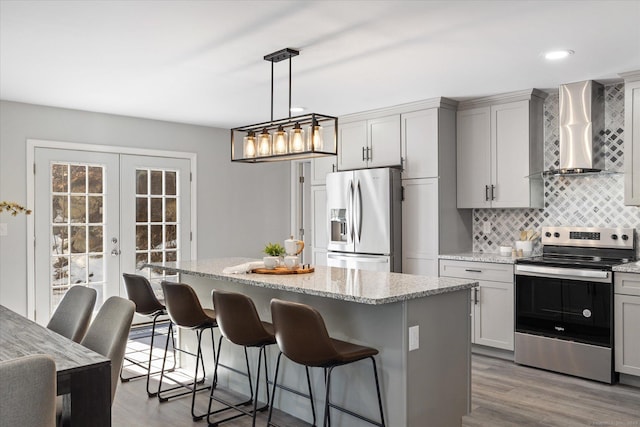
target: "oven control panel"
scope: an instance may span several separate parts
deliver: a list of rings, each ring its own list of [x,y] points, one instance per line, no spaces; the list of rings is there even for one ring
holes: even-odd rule
[[[541,241],[543,245],[570,246],[605,248],[634,249],[635,245],[635,228],[612,228],[590,227],[563,227],[542,227],[542,236]]]

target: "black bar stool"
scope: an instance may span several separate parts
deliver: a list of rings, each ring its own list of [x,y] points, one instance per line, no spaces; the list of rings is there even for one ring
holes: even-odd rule
[[[280,349],[280,353],[277,360],[272,397],[269,413],[268,425],[272,425],[271,420],[280,360],[283,353],[291,360],[306,367],[321,367],[325,369],[326,389],[324,419],[324,426],[330,425],[330,407],[380,427],[385,427],[381,396],[376,364],[374,357],[379,351],[375,349],[331,338],[328,334],[325,324],[319,312],[312,307],[298,303],[272,299],[270,305],[277,343]],[[334,368],[368,358],[372,360],[380,417],[380,422],[365,417],[350,410],[338,406],[330,402],[330,395],[331,375]],[[315,422],[315,413],[312,397],[311,404]]]
[[[164,281],[161,284],[164,293],[166,309],[174,325],[180,328],[196,331],[197,340],[197,350],[195,354],[180,348],[175,348],[176,351],[196,357],[196,363],[193,383],[183,383],[165,374],[165,365],[164,360],[157,394],[160,402],[165,402],[170,399],[188,394],[192,394],[191,410],[192,420],[197,421],[202,419],[208,414],[195,414],[195,397],[197,392],[210,389],[210,385],[198,388],[198,384],[203,384],[206,376],[201,344],[203,331],[210,330],[214,357],[215,357],[215,345],[213,328],[217,327],[216,314],[214,310],[208,309],[203,309],[194,290],[189,285]],[[164,376],[175,382],[178,386],[162,390],[162,384]],[[187,391],[169,395],[165,393],[185,387]],[[202,363],[203,377],[198,379],[199,366]],[[169,337],[164,348],[166,353],[168,347]],[[170,328],[169,332],[173,340],[173,328]],[[214,375],[214,385],[216,380]]]
[[[157,392],[151,392],[149,386],[150,376],[162,373],[159,371],[151,372],[152,363],[157,321],[160,316],[167,315],[166,307],[158,300],[147,278],[143,276],[133,274],[123,273],[124,282],[128,297],[136,306],[136,313],[152,319],[152,327],[150,348],[148,361],[146,365],[125,355],[125,360],[145,370],[145,374],[134,375],[126,377],[123,374],[124,366],[120,373],[120,378],[122,382],[127,382],[131,380],[146,377],[146,389],[149,397],[157,396]],[[173,360],[173,367],[168,371],[172,371],[175,367],[176,359],[175,351],[174,349]],[[169,329],[173,328],[171,322],[169,322]],[[167,331],[167,340],[171,334]],[[166,359],[166,351],[162,357]]]
[[[207,419],[210,426],[216,426],[224,422],[246,415],[252,417],[252,426],[255,426],[256,412],[267,409],[269,405],[269,397],[266,352],[266,347],[276,343],[273,327],[270,323],[261,321],[254,304],[250,298],[242,294],[217,290],[212,290],[212,298],[218,324],[221,334],[218,344],[214,377],[217,378],[218,367],[223,337],[235,344],[244,347],[245,358],[247,365],[247,374],[249,381],[250,396],[249,400],[239,403],[230,403],[216,396],[214,392],[215,386],[211,388],[208,411],[209,415]],[[255,399],[251,380],[251,376],[247,352],[248,347],[259,348],[258,354],[255,384]],[[264,360],[265,387],[267,402],[263,407],[257,409],[260,380],[261,364]],[[229,409],[234,409],[240,413],[215,422],[210,421],[212,415]],[[211,404],[213,399],[227,406],[227,407],[211,413]],[[248,404],[253,401],[253,411],[247,411],[239,406]]]

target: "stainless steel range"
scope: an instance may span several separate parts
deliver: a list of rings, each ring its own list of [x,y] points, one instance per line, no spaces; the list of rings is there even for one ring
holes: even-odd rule
[[[613,365],[613,280],[612,267],[617,264],[635,260],[635,229],[629,228],[542,227],[543,255],[538,257],[519,259],[515,267],[515,311],[516,315],[515,352],[515,363],[532,366],[613,384],[615,379]]]

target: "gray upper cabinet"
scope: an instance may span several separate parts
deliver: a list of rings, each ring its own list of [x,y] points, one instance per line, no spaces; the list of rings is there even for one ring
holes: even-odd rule
[[[640,70],[622,74],[621,75],[625,80],[625,151],[624,157],[625,169],[625,204],[628,205],[640,206]]]
[[[479,99],[460,103],[457,118],[457,208],[542,208],[544,203],[543,184],[540,173],[543,169],[543,102],[546,94],[535,89],[527,91]]]
[[[403,179],[424,178],[433,178],[438,177],[438,156],[439,152],[438,147],[439,137],[438,114],[438,107],[429,109],[407,113],[401,115],[402,133],[402,141],[401,152],[403,163]]]
[[[391,166],[400,166],[401,162],[400,133],[400,114],[347,122],[340,121],[338,143],[338,170],[345,170]]]

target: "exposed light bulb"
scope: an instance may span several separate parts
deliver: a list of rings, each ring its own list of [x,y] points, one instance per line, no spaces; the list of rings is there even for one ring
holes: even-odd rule
[[[279,126],[278,130],[274,133],[274,141],[273,146],[274,154],[287,154],[287,133],[284,131],[282,126]]]
[[[271,155],[271,136],[265,127],[261,133],[258,138],[258,152],[260,156],[266,156]]]
[[[252,158],[256,156],[256,145],[255,136],[254,132],[250,131],[249,131],[246,137],[244,137],[244,153],[243,153],[245,158]]]
[[[299,123],[296,123],[293,129],[290,130],[290,152],[300,152],[304,151],[304,130],[300,127]]]

